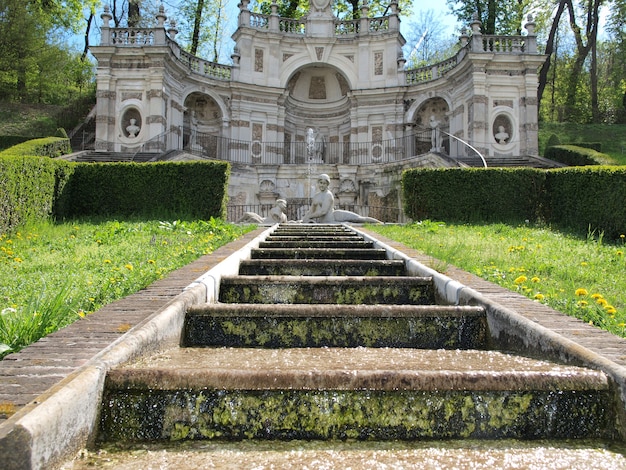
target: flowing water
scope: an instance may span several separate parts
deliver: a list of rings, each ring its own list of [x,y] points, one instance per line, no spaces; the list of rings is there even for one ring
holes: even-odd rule
[[[275,469],[312,470],[340,469],[345,470],[437,469],[508,470],[613,470],[626,469],[626,448],[613,442],[577,440],[565,441],[528,441],[506,440],[488,442],[475,440],[392,442],[325,441],[251,441],[238,442],[192,441],[173,444],[168,443],[127,446],[121,444],[107,445],[94,452],[84,451],[73,461],[64,466],[62,470],[89,470],[96,468],[118,470],[243,469],[266,470]]]

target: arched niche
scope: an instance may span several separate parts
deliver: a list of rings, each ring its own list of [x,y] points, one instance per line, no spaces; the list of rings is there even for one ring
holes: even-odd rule
[[[217,138],[221,136],[224,117],[220,104],[211,96],[202,92],[197,91],[191,93],[185,98],[184,127],[183,147],[195,150],[203,149],[208,152],[215,149],[217,142]]]
[[[414,123],[417,131],[416,136],[416,154],[420,155],[426,153],[432,148],[431,130],[431,122],[435,122],[439,123],[439,130],[442,131],[443,147],[446,153],[449,153],[449,139],[443,132],[449,132],[449,106],[447,101],[440,97],[434,97],[426,100],[416,109],[414,116]]]
[[[340,163],[344,160],[342,144],[349,142],[351,131],[351,102],[349,95],[351,90],[347,79],[338,69],[327,65],[317,64],[304,67],[293,73],[287,83],[284,102],[285,116],[284,126],[285,130],[285,143],[290,145],[301,142],[305,142],[308,129],[313,129],[315,133],[325,144],[326,153],[323,160],[327,163]],[[297,161],[299,155],[294,155]]]

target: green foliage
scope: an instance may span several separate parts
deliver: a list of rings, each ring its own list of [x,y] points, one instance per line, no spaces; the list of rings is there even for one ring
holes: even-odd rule
[[[48,138],[34,139],[21,143],[0,152],[0,158],[11,156],[17,157],[26,155],[33,156],[43,156],[52,157],[52,158],[71,153],[71,149],[68,137],[46,137]]]
[[[585,233],[590,230],[599,233],[603,233],[605,238],[614,239],[626,233],[626,168],[620,167],[584,167],[582,168],[566,168],[549,171],[547,175],[546,193],[549,199],[547,206],[549,209],[548,220],[561,227],[573,230],[578,233]]]
[[[446,168],[444,169],[420,169],[407,171],[403,174],[402,183],[404,198],[404,207],[406,215],[416,220],[433,219],[456,221],[519,221],[536,219],[545,175],[543,171],[532,169],[464,169]]]
[[[591,148],[575,145],[556,145],[546,149],[545,153],[545,157],[552,160],[572,166],[599,165],[615,164],[615,161],[609,156],[601,153]]]
[[[0,158],[0,233],[10,232],[25,223],[48,218],[52,213],[58,188],[63,185],[70,174],[70,163],[32,156],[12,156]]]
[[[626,338],[626,277],[625,235],[621,235],[616,243],[604,242],[597,232],[594,236],[581,235],[575,236],[552,229],[527,223],[516,225],[500,224],[456,224],[426,220],[409,225],[374,225],[367,227],[373,231],[392,238],[435,258],[432,263],[453,265],[572,316]]]
[[[227,163],[211,161],[209,162],[169,162],[149,164],[141,163],[129,163],[77,164],[70,182],[61,195],[61,202],[56,208],[55,215],[60,218],[69,218],[89,216],[110,216],[123,217],[136,216],[161,218],[173,216],[177,218],[200,218],[223,217],[225,213],[229,167]]]
[[[602,142],[602,152],[608,155],[619,164],[626,165],[626,125],[620,124],[585,124],[541,122],[539,129],[539,148],[544,149],[550,146],[546,144],[551,135],[556,135],[559,141],[558,145],[563,144],[579,145],[582,146],[586,142]]]
[[[546,149],[553,146],[560,145],[561,143],[559,137],[555,134],[551,134],[547,142],[545,147]]]
[[[11,235],[0,235],[0,358],[10,352],[14,352],[50,333],[90,314],[104,305],[144,288],[156,280],[243,234],[252,228],[227,224],[219,220],[211,219],[189,222],[148,221],[122,222],[114,220],[104,222],[80,221],[56,224],[46,221],[22,226]],[[122,323],[118,332],[124,333],[131,325]]]
[[[583,235],[589,232],[600,233],[607,239],[615,239],[626,232],[626,167],[595,167],[573,167],[547,171],[536,169],[434,169],[416,169],[407,171],[402,175],[403,197],[406,215],[415,220],[433,219],[454,222],[490,222],[511,223],[523,221],[548,223]]]
[[[4,150],[8,148],[29,140],[30,140],[30,137],[13,135],[3,135],[5,136],[0,135],[0,151]]]

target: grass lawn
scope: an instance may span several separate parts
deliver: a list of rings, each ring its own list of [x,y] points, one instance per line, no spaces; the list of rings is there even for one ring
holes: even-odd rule
[[[604,243],[601,237],[591,235],[585,238],[571,236],[548,228],[524,225],[512,226],[503,224],[473,225],[459,225],[430,221],[423,221],[407,225],[380,225],[367,226],[373,231],[403,243],[435,258],[441,262],[433,267],[444,274],[450,264],[502,286],[521,293],[534,300],[548,305],[557,310],[590,323],[622,337],[626,337],[626,241],[623,234],[616,244]]]
[[[98,222],[43,223],[26,227],[11,235],[0,235],[0,358],[9,353],[17,351],[40,338],[89,314],[106,304],[142,289],[156,280],[244,234],[252,226],[237,226],[213,219],[208,221],[176,222],[149,221],[129,222],[112,221]]]

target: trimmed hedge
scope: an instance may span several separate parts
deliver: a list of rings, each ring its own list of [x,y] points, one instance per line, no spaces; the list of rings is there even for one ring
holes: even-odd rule
[[[616,239],[622,234],[626,234],[626,168],[621,166],[605,167],[594,166],[581,168],[566,168],[548,171],[546,185],[547,207],[546,217],[553,223],[563,228],[570,229],[583,234],[593,229],[598,233],[604,233],[604,237],[610,239]]]
[[[67,154],[72,153],[70,142],[67,137],[47,137],[43,138],[30,140],[13,146],[1,152],[0,153],[0,157],[11,156],[18,157],[26,155],[39,156],[56,157]]]
[[[196,218],[225,217],[227,186],[230,168],[226,162],[208,161],[200,162],[124,163],[89,163],[76,165],[73,175],[55,211],[55,215],[60,218],[70,218],[88,216],[126,217],[133,216],[156,218],[172,217],[181,218]]]
[[[68,179],[71,175],[71,164],[63,161],[56,161],[49,158],[30,156],[22,156],[20,157],[6,157],[0,158],[0,233],[9,232],[29,221],[51,217],[58,193],[66,184]]]
[[[545,172],[534,169],[510,169],[498,168],[488,169],[472,168],[468,169],[448,168],[418,169],[406,171],[403,175],[402,183],[404,200],[404,207],[406,215],[416,220],[428,218],[469,222],[485,221],[486,222],[535,220],[538,216],[537,212],[545,179]]]
[[[613,164],[615,163],[610,156],[590,148],[577,145],[557,145],[546,148],[544,157],[570,166],[604,165]],[[590,144],[582,144],[585,145],[592,145]]]
[[[0,233],[7,233],[28,222],[54,217],[59,219],[98,216],[113,217],[180,218],[226,218],[227,186],[231,166],[224,162],[209,161],[203,162],[125,163],[106,163],[102,164],[80,163],[34,156],[8,157],[0,157]]]
[[[402,179],[405,214],[415,220],[431,219],[458,222],[489,222],[518,223],[522,221],[544,222],[585,235],[591,230],[603,234],[606,239],[615,239],[626,232],[626,168],[593,166],[550,170],[530,169],[462,169],[458,168],[438,169],[416,169],[405,171]]]
[[[31,139],[33,137],[21,136],[13,136],[5,135],[0,137],[0,151],[7,149],[11,147],[22,143]]]

